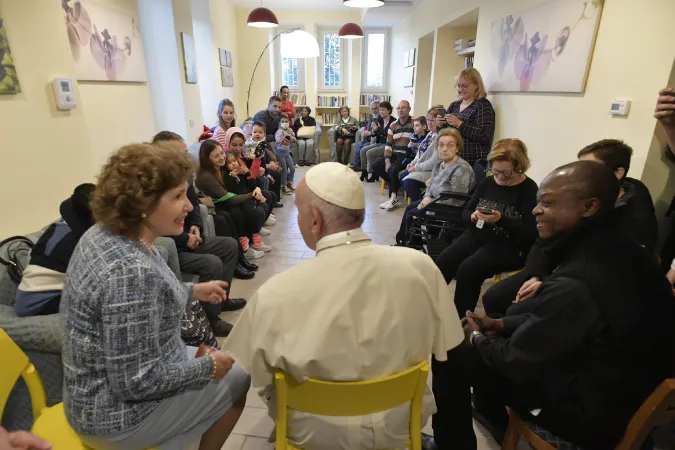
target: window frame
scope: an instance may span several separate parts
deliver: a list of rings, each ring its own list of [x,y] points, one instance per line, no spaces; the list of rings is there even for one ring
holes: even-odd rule
[[[364,35],[361,56],[361,91],[372,93],[388,92],[389,78],[390,36],[390,29],[386,28],[369,28],[364,30]],[[383,63],[383,85],[377,87],[367,86],[368,43],[369,35],[372,34],[385,34],[385,40],[384,45],[385,49]]]
[[[346,81],[347,73],[346,69],[347,63],[347,54],[348,50],[346,40],[338,37],[340,44],[340,86],[324,86],[324,80],[325,68],[324,64],[325,44],[325,34],[333,34],[338,35],[339,31],[338,29],[327,28],[325,29],[321,28],[318,33],[319,38],[320,54],[317,89],[319,93],[324,92],[347,92],[347,85]]]
[[[275,53],[274,61],[275,85],[274,90],[278,91],[282,85],[286,85],[283,81],[282,70],[281,41],[284,37],[282,35],[274,41],[273,45],[274,55]],[[296,58],[298,63],[298,86],[289,86],[289,92],[298,93],[304,93],[306,89],[305,66],[305,58]],[[302,27],[296,26],[284,26],[276,29],[276,35],[292,29],[298,28],[302,29]]]

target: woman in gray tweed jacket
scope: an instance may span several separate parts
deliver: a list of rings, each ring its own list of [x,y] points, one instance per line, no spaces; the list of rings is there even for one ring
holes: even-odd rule
[[[181,234],[186,214],[193,208],[186,195],[192,163],[187,155],[172,148],[151,144],[137,144],[124,147],[112,155],[102,171],[90,205],[97,223],[85,233],[74,250],[66,275],[61,303],[62,353],[64,368],[64,406],[68,421],[87,446],[116,450],[151,448],[180,449],[200,440],[200,450],[220,450],[243,410],[250,379],[227,353],[210,348],[198,358],[196,347],[186,347],[181,338],[181,319],[189,298],[217,304],[225,300],[224,281],[194,284],[178,281],[152,244],[157,236]]]

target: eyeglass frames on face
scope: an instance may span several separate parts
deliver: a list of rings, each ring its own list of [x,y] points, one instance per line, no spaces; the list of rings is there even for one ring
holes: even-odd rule
[[[498,176],[501,175],[505,178],[511,178],[514,172],[514,170],[496,170],[491,168],[490,170],[494,176]]]

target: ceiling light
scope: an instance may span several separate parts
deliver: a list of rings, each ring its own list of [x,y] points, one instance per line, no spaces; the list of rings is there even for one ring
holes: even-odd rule
[[[384,5],[384,0],[343,0],[343,4],[346,6],[358,8],[364,8],[379,7]]]
[[[247,21],[247,25],[252,27],[265,28],[270,28],[279,26],[278,20],[274,13],[270,10],[264,7],[260,7],[251,11],[248,17]]]
[[[318,57],[320,53],[318,43],[315,37],[311,34],[301,29],[282,35],[281,56],[285,58],[305,58]]]
[[[338,34],[340,38],[345,39],[359,39],[364,37],[364,33],[361,27],[354,23],[347,23],[341,27]]]

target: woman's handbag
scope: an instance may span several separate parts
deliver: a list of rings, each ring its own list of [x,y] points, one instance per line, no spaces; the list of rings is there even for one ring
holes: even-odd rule
[[[313,139],[315,135],[316,131],[316,126],[303,126],[298,129],[297,138],[304,139]]]

